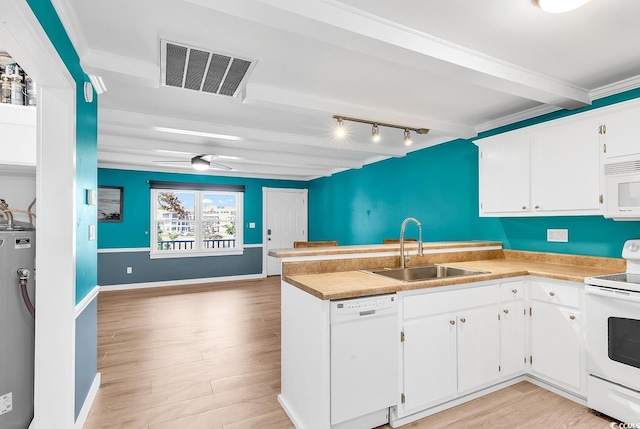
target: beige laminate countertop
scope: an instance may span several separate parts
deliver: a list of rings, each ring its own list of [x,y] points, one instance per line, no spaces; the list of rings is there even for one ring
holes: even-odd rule
[[[564,262],[560,264],[538,261],[533,258],[526,259],[516,258],[509,258],[446,263],[445,265],[484,271],[489,273],[477,275],[413,282],[405,282],[359,271],[350,271],[282,276],[285,281],[323,300],[331,300],[382,294],[403,291],[435,287],[529,275],[583,283],[586,277],[608,274],[624,271],[621,260],[612,259],[608,266],[601,264],[590,266],[582,260],[590,257],[558,256]],[[521,256],[528,252],[514,252]],[[571,263],[573,257],[577,264]]]

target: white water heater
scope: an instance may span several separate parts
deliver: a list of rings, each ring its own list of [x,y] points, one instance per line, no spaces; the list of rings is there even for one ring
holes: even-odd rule
[[[34,408],[34,363],[35,329],[33,304],[35,296],[34,278],[35,260],[35,230],[32,225],[21,222],[10,224],[0,221],[0,429],[27,429],[33,418]]]

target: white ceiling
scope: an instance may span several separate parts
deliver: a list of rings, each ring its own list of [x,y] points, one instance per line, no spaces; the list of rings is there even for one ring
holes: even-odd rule
[[[531,0],[341,0],[110,0],[52,0],[78,52],[85,71],[103,77],[108,91],[99,96],[99,166],[116,168],[192,172],[188,162],[163,164],[155,161],[189,160],[195,154],[217,154],[232,172],[209,170],[203,174],[307,180],[395,156],[460,137],[471,138],[481,131],[562,108],[577,108],[605,95],[640,86],[640,40],[637,24],[640,2],[629,0],[594,0],[578,10],[563,14],[546,14]],[[240,96],[233,98],[162,86],[160,80],[160,38],[257,61]],[[335,114],[432,130],[428,135],[414,135],[411,147],[404,146],[401,130],[381,128],[382,140],[373,144],[370,125],[350,124],[349,138],[339,142],[332,135]],[[155,131],[155,127],[237,136],[238,140],[182,135]]]

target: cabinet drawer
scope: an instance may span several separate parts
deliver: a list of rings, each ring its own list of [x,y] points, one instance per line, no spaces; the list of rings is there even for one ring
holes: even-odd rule
[[[523,281],[514,281],[516,282],[502,283],[500,286],[501,290],[500,294],[500,298],[502,302],[524,299],[525,297],[525,289],[526,283]]]
[[[489,286],[471,287],[463,289],[421,294],[409,296],[403,299],[404,320],[420,317],[440,314],[489,305],[498,303],[499,295],[499,289],[497,285],[491,285]]]
[[[570,307],[579,308],[579,298],[580,292],[577,286],[573,287],[568,285],[565,285],[535,281],[531,283],[531,298],[538,301],[547,302]]]

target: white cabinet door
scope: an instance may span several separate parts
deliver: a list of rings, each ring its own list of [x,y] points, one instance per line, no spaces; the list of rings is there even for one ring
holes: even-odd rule
[[[531,148],[532,165],[531,174],[531,204],[533,212],[564,212],[579,211],[583,214],[590,211],[597,215],[600,209],[599,197],[600,193],[599,158],[599,149],[598,118],[587,118],[580,120],[573,120],[544,128],[533,137]]]
[[[529,135],[515,135],[507,134],[484,139],[479,145],[480,154],[479,177],[479,183],[480,211],[481,215],[490,215],[498,213],[521,213],[529,210]]]
[[[581,351],[579,314],[576,310],[545,302],[532,301],[531,331],[532,341],[532,371],[538,374],[579,390],[581,389]]]
[[[456,320],[455,315],[441,315],[405,323],[404,329],[405,339],[403,344],[404,352],[404,373],[403,378],[405,401],[403,410],[417,409],[426,405],[452,398],[456,395]]]
[[[458,351],[458,391],[463,392],[475,389],[497,379],[499,375],[499,331],[498,310],[497,306],[490,306],[467,311],[459,312],[457,333]]]
[[[522,372],[526,369],[526,326],[525,305],[523,300],[519,300],[501,304],[500,309],[501,354],[500,365],[500,375],[503,377]]]
[[[640,116],[640,105],[635,103],[611,111],[604,116],[602,121],[605,128],[602,140],[606,145],[606,151],[604,154],[606,161],[616,162],[616,158],[622,161],[621,157],[627,155],[640,154],[640,146],[638,143],[638,135],[640,135],[640,122],[638,119]]]

